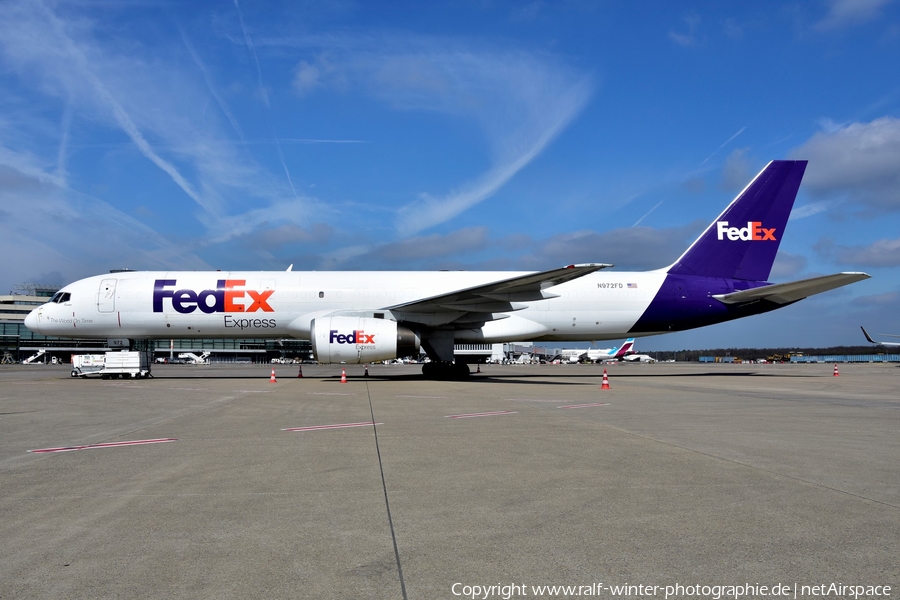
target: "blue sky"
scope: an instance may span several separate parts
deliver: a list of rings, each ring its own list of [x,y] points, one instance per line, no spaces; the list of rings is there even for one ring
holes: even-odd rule
[[[811,160],[771,278],[778,281],[863,269],[874,278],[763,316],[690,332],[641,340],[641,350],[725,346],[858,344],[860,323],[877,332],[900,332],[900,3],[885,0],[729,3],[535,2],[284,2],[5,2],[0,3],[0,274],[0,292],[20,282],[65,283],[114,268],[151,269],[396,269],[533,270],[580,262],[611,262],[620,270],[645,270],[669,265],[769,159],[800,158]]]

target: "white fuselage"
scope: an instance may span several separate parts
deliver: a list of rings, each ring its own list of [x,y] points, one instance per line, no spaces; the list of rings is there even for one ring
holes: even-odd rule
[[[526,273],[445,271],[429,272],[132,272],[111,273],[84,279],[60,289],[68,295],[63,301],[47,303],[31,313],[25,325],[45,335],[86,338],[310,338],[310,321],[323,315],[350,313],[386,313],[385,318],[392,318],[390,307],[504,279]],[[456,341],[498,342],[531,340],[552,341],[615,339],[625,337],[653,299],[666,277],[665,270],[645,272],[598,272],[545,289],[558,297],[522,303],[505,317],[455,332]]]

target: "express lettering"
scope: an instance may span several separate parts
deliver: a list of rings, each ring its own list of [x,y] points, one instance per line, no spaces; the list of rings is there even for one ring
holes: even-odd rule
[[[163,300],[169,298],[175,311],[182,314],[190,314],[199,308],[201,312],[208,314],[238,312],[275,312],[267,302],[275,290],[258,291],[241,289],[246,284],[246,280],[218,280],[216,289],[212,290],[208,289],[199,292],[189,289],[165,289],[177,286],[177,280],[171,280],[155,280],[153,296],[153,312],[163,312]],[[245,296],[252,301],[248,304],[243,301]]]
[[[735,227],[730,227],[728,221],[719,221],[717,224],[717,230],[718,240],[724,240],[726,236],[730,241],[764,241],[768,240],[772,241],[776,241],[775,234],[776,228],[761,228],[762,222],[748,222],[746,227],[741,228]]]
[[[224,318],[224,324],[225,328],[236,328],[242,330],[246,328],[254,328],[258,329],[263,328],[276,328],[276,319],[241,319],[235,318],[227,314]]]
[[[338,330],[330,330],[329,343],[348,344],[375,344],[374,338],[375,334],[367,334],[362,330],[356,330],[348,334],[342,334],[338,333]]]

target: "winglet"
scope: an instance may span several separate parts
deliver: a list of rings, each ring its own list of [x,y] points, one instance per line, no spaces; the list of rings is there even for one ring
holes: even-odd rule
[[[861,326],[860,327],[864,335],[868,342],[875,344],[877,344],[880,342],[877,342],[871,338],[871,337],[864,328],[865,327]]]

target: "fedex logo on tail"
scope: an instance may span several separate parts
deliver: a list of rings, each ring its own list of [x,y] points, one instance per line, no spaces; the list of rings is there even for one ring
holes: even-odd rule
[[[355,330],[349,334],[342,334],[338,333],[338,330],[330,330],[329,343],[348,344],[375,344],[374,338],[376,334],[367,334],[362,330]]]
[[[757,221],[749,222],[745,228],[731,227],[727,221],[719,221],[716,223],[718,240],[723,240],[726,238],[731,241],[776,241],[775,232],[777,228],[762,228],[762,222]]]
[[[167,298],[171,300],[172,308],[177,312],[183,314],[193,313],[197,309],[206,314],[244,312],[275,312],[268,302],[274,290],[255,291],[242,289],[246,284],[246,280],[218,280],[215,290],[207,289],[199,292],[189,289],[174,289],[178,280],[159,279],[154,281],[153,300],[153,312],[163,312],[163,301]],[[246,303],[245,298],[252,302]]]

